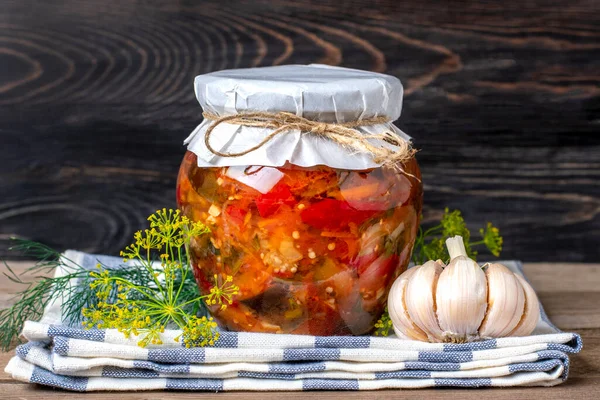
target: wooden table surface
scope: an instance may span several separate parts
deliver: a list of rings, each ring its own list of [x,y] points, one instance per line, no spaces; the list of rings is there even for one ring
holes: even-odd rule
[[[596,0],[524,0],[492,1],[452,0],[260,0],[148,1],[126,0],[1,0],[0,17],[0,256],[15,257],[7,251],[9,236],[15,235],[43,242],[58,249],[73,248],[93,252],[117,254],[155,209],[175,205],[175,177],[184,152],[183,140],[202,119],[192,86],[193,76],[220,69],[299,63],[322,63],[383,72],[399,77],[405,86],[404,110],[397,124],[415,139],[425,187],[425,221],[439,217],[445,206],[462,209],[469,223],[476,228],[490,221],[498,225],[505,238],[505,257],[535,262],[599,262],[600,217],[600,137],[598,131],[600,116],[600,2]]]
[[[382,397],[445,398],[450,395],[470,398],[490,397],[599,398],[600,358],[600,265],[590,263],[600,261],[600,136],[598,132],[600,117],[600,2],[596,0],[531,0],[492,2],[461,0],[346,0],[298,1],[286,0],[206,1],[66,0],[59,3],[40,0],[2,0],[0,18],[0,257],[18,257],[7,251],[10,235],[40,241],[58,249],[72,248],[92,252],[118,254],[154,209],[174,206],[176,173],[184,151],[182,140],[202,119],[192,88],[193,76],[219,69],[316,62],[389,73],[400,78],[405,86],[403,113],[397,124],[414,138],[425,185],[425,222],[438,218],[444,207],[460,208],[472,228],[493,220],[505,238],[503,257],[528,261],[567,262],[571,264],[529,264],[525,265],[552,319],[563,329],[581,332],[585,345],[583,354],[574,356],[569,383],[550,389],[385,391],[367,393],[225,393],[220,398],[378,398]],[[0,398],[78,398],[82,395],[16,383],[1,374]],[[206,397],[210,395],[156,392],[143,394],[118,394],[121,398]],[[6,305],[11,284],[0,279],[0,305]],[[89,394],[85,398],[113,398],[114,394]],[[2,363],[11,355],[1,354]]]
[[[571,357],[571,370],[569,380],[560,386],[549,388],[440,389],[418,390],[392,390],[364,392],[291,392],[261,393],[243,392],[219,393],[218,398],[253,399],[336,399],[341,397],[349,399],[409,398],[414,399],[446,399],[459,397],[464,400],[497,399],[528,399],[535,398],[547,400],[556,399],[600,399],[600,264],[563,264],[527,263],[524,267],[550,318],[557,326],[566,331],[573,331],[582,335],[584,346],[582,352]],[[43,399],[82,398],[81,394],[15,382],[5,372],[0,372],[0,399]],[[137,393],[87,393],[84,399],[111,399],[117,397],[121,399],[203,398],[216,396],[210,393],[194,393],[156,391]],[[15,290],[14,284],[2,279],[0,283],[0,308],[10,304],[10,293]],[[14,352],[0,354],[0,364],[5,365]],[[29,264],[24,262],[10,263],[17,271],[22,270]]]

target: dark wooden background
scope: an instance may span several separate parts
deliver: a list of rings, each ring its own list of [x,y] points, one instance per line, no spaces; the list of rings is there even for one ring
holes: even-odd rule
[[[402,79],[406,90],[404,109],[398,125],[415,138],[425,185],[426,219],[439,217],[444,207],[460,208],[473,228],[492,220],[506,237],[504,257],[535,261],[596,261],[600,260],[600,1],[341,1],[138,1],[128,0],[48,1],[0,0],[0,257],[16,258],[7,249],[10,235],[38,240],[55,247],[116,254],[145,223],[145,217],[159,207],[174,207],[174,184],[183,151],[182,141],[201,119],[192,84],[194,75],[225,68],[316,62],[386,72]]]

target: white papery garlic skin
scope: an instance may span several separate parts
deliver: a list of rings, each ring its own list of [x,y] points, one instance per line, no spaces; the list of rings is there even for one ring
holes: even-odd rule
[[[532,333],[540,317],[539,302],[534,291],[524,278],[500,264],[491,264],[484,270],[474,261],[467,256],[462,237],[456,236],[446,241],[451,260],[447,267],[440,261],[429,261],[421,266],[413,267],[402,274],[393,284],[388,297],[388,308],[395,332],[402,338],[433,342],[467,342],[490,338],[510,336],[525,336]]]

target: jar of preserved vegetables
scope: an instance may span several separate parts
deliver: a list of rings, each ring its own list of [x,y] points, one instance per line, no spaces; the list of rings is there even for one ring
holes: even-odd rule
[[[228,70],[197,76],[195,83],[196,94],[204,111],[205,119],[186,141],[188,149],[181,166],[177,186],[177,202],[185,216],[208,225],[212,232],[190,242],[191,263],[200,291],[206,295],[216,280],[231,276],[240,290],[228,307],[211,306],[210,312],[221,325],[231,330],[322,335],[357,335],[369,332],[385,308],[388,291],[395,278],[407,268],[417,231],[422,204],[422,188],[419,169],[407,136],[390,122],[399,118],[402,101],[402,86],[396,78],[387,75],[336,67],[312,65]]]

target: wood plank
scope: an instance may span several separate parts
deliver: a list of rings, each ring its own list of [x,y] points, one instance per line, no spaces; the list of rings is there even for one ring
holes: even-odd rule
[[[548,292],[600,292],[600,264],[554,263],[532,263],[528,262],[523,265],[524,272],[534,288],[539,291]]]
[[[3,276],[0,279],[0,308],[6,308],[12,304],[15,300],[16,293],[26,288],[26,286],[17,284]],[[28,262],[12,261],[6,264],[18,275],[20,275],[22,280],[26,282],[33,281],[35,276],[25,271],[35,264],[32,262]],[[0,262],[0,273],[9,273],[4,264]]]
[[[0,352],[0,366],[3,366],[0,370],[0,383],[4,383],[9,382],[14,383],[14,381],[10,375],[4,371],[4,367],[6,366],[8,362],[15,354],[14,350],[7,352]]]
[[[575,330],[585,328],[594,328],[600,326],[600,311],[598,306],[600,303],[600,292],[540,292],[538,295],[549,317],[556,325],[562,329]]]
[[[599,42],[600,2],[593,0],[479,2],[433,0],[424,6],[418,1],[305,1],[261,0],[235,3],[210,0],[197,4],[189,2],[114,0],[67,0],[58,9],[50,2],[5,0],[0,18],[0,136],[0,257],[18,257],[7,251],[9,236],[16,235],[44,242],[59,249],[72,248],[114,255],[129,242],[133,232],[145,225],[145,217],[158,207],[174,207],[174,183],[183,151],[182,141],[201,119],[191,84],[195,75],[223,68],[318,62],[385,72],[400,77],[406,88],[403,114],[397,124],[416,139],[425,187],[425,222],[437,218],[445,206],[462,209],[470,226],[476,229],[490,220],[499,226],[505,238],[505,257],[536,261],[597,262],[600,258],[598,239],[600,216],[600,137],[597,133],[600,108]]]
[[[597,399],[600,392],[600,381],[596,378],[573,378],[564,384],[556,387],[546,388],[504,388],[492,390],[488,389],[435,389],[403,390],[387,390],[364,392],[239,392],[205,393],[170,392],[158,391],[130,393],[115,392],[99,393],[73,393],[40,386],[14,383],[6,383],[0,384],[0,396],[4,399],[17,399],[21,400],[40,399],[82,399],[107,400],[112,399],[116,396],[124,400],[137,399],[184,399],[207,398],[260,400],[265,399],[294,399],[298,400],[310,398],[329,400],[342,398],[347,399],[384,398],[401,399],[422,399],[443,400],[456,397],[466,400],[477,400],[483,397],[487,399],[528,399],[540,396],[545,399],[552,400],[576,399],[593,400]]]

